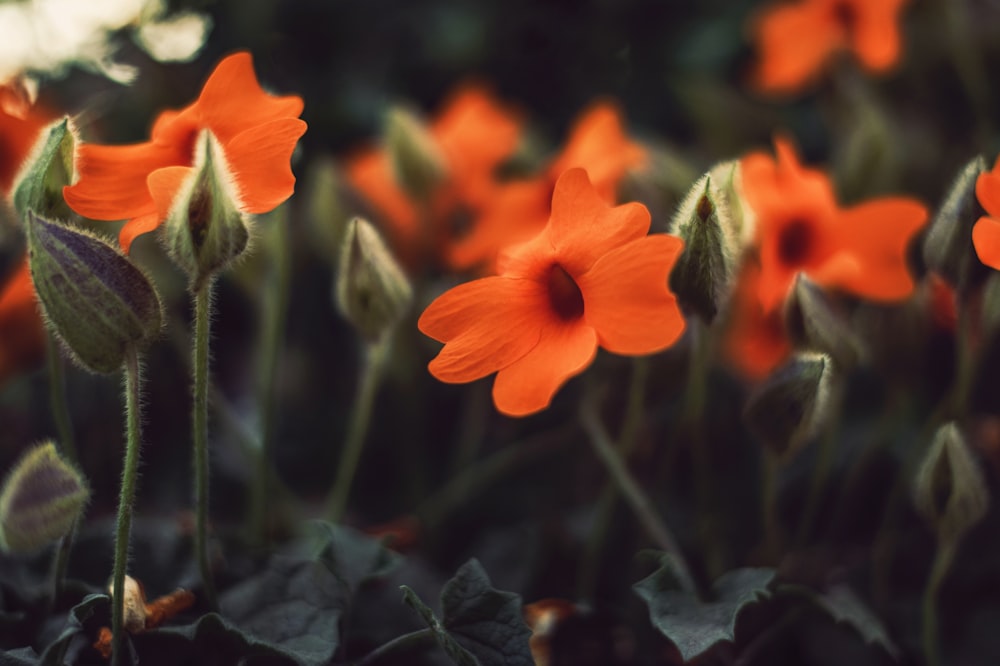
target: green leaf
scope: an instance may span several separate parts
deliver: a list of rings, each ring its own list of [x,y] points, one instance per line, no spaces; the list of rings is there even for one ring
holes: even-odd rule
[[[847,623],[854,628],[869,645],[876,644],[882,646],[890,656],[898,659],[900,655],[899,649],[891,640],[885,627],[879,619],[847,585],[834,585],[823,594],[814,596],[813,600],[833,617],[835,621]]]
[[[764,568],[750,568],[731,571],[719,578],[713,586],[714,601],[705,602],[680,588],[671,556],[664,554],[661,558],[661,568],[632,587],[648,605],[652,624],[678,648],[685,662],[703,653],[720,641],[734,641],[737,617],[746,605],[769,595],[768,586],[774,578],[774,570]]]
[[[442,621],[438,621],[433,612],[407,587],[403,585],[404,601],[420,614],[433,632],[439,643],[452,660],[460,666],[530,666],[534,663],[529,646],[530,631],[523,619],[521,598],[517,594],[495,590],[478,560],[472,559],[460,568],[454,577],[445,584],[441,592]]]
[[[401,559],[399,555],[384,546],[382,540],[371,537],[357,530],[326,522],[316,522],[316,527],[325,542],[318,558],[345,587],[349,598],[352,598],[366,581],[386,576],[399,565]]]

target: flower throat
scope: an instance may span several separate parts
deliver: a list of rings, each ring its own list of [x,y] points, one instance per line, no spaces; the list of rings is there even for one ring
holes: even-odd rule
[[[577,319],[583,315],[584,309],[584,302],[582,294],[578,286],[570,274],[558,264],[553,264],[549,271],[547,282],[549,300],[553,310],[559,318],[567,321]]]

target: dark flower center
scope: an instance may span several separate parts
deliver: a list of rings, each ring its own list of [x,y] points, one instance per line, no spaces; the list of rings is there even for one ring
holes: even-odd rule
[[[794,219],[785,224],[779,235],[778,244],[778,258],[783,264],[795,266],[803,264],[809,256],[814,234],[812,227],[807,221],[800,219]]]
[[[834,18],[837,23],[841,26],[848,35],[853,34],[857,21],[857,12],[852,2],[846,1],[842,1],[835,4],[833,8]]]
[[[559,318],[567,321],[576,319],[582,316],[584,311],[584,303],[582,294],[577,284],[567,271],[558,264],[553,264],[549,271],[547,283],[549,300],[552,308]]]

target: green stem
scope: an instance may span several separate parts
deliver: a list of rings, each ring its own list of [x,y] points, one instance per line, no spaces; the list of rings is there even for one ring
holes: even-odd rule
[[[69,560],[69,556],[76,533],[78,525],[75,521],[69,531],[59,540],[57,548],[53,558],[52,571],[52,593],[49,610],[51,611],[57,603],[62,591]]]
[[[59,346],[53,334],[49,333],[47,337],[47,369],[49,380],[50,409],[57,429],[60,450],[73,463],[79,463],[78,454],[76,448],[69,408],[66,399],[64,367],[63,359],[60,353]]]
[[[778,516],[778,480],[780,465],[778,458],[765,449],[763,453],[761,490],[762,494],[761,506],[762,510],[762,522],[764,530],[764,546],[766,557],[772,561],[778,558],[781,548],[782,538]]]
[[[208,427],[208,392],[210,323],[213,281],[210,277],[198,287],[194,294],[195,306],[195,330],[193,354],[193,370],[194,374],[192,418],[194,453],[193,458],[195,485],[195,504],[196,524],[194,544],[196,559],[202,580],[204,598],[209,608],[215,609],[217,605],[214,586],[208,553],[208,510],[209,488]]]
[[[129,347],[126,351],[125,367],[126,429],[126,452],[121,484],[116,528],[112,591],[112,665],[117,666],[122,663],[124,603],[124,584],[127,569],[131,524],[136,491],[141,440],[140,417],[140,371],[137,353],[134,347]]]
[[[260,414],[260,447],[257,453],[254,482],[251,487],[250,528],[251,541],[262,546],[266,544],[268,531],[268,508],[272,490],[270,481],[273,475],[272,459],[275,406],[275,380],[280,352],[284,337],[284,325],[286,317],[291,276],[290,255],[288,245],[288,229],[285,219],[277,219],[271,224],[272,242],[268,244],[274,256],[274,278],[268,281],[269,287],[265,309],[262,337],[258,402]]]
[[[372,414],[383,363],[388,355],[389,340],[369,345],[365,353],[359,381],[359,387],[341,454],[335,481],[327,500],[327,518],[330,522],[337,523],[341,521],[364,445]]]
[[[445,519],[457,510],[467,505],[477,492],[484,491],[518,465],[553,452],[572,441],[572,436],[576,431],[575,425],[544,432],[504,447],[491,455],[467,467],[438,491],[422,502],[414,512],[426,528],[433,528],[443,523]]]
[[[678,577],[683,588],[688,591],[696,594],[697,589],[690,571],[676,538],[656,513],[651,502],[630,473],[599,419],[597,406],[593,400],[585,400],[581,407],[580,420],[596,453],[602,461],[649,538],[662,550],[674,556],[676,563]]]
[[[618,496],[617,488],[614,483],[609,481],[605,486],[599,500],[595,522],[581,560],[578,576],[578,599],[589,600],[594,597],[603,548],[611,525]],[[649,363],[646,357],[638,357],[633,360],[633,364],[625,415],[618,440],[617,447],[622,457],[627,459],[634,449],[638,431],[642,421],[645,398],[645,387],[649,372]]]
[[[927,666],[937,666],[940,662],[939,629],[937,611],[937,598],[942,584],[955,557],[957,542],[939,542],[936,550],[930,576],[924,593],[922,607],[923,633],[923,645]]]
[[[361,661],[357,663],[357,666],[368,666],[378,661],[388,654],[396,652],[400,650],[413,649],[430,645],[433,641],[434,635],[430,628],[425,628],[397,637],[386,643],[380,646],[364,657]]]

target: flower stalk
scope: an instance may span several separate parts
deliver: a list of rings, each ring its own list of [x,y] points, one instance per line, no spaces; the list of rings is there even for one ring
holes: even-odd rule
[[[196,520],[195,541],[195,555],[202,581],[205,599],[210,608],[217,607],[213,580],[208,553],[208,507],[209,485],[208,432],[208,379],[210,328],[213,280],[209,279],[194,293],[195,315],[195,329],[193,353],[193,371],[194,375],[192,417],[194,453],[195,503]]]
[[[141,378],[138,355],[133,345],[126,350],[125,367],[126,453],[121,485],[116,526],[112,589],[112,666],[118,666],[123,663],[122,658],[125,587],[131,526],[137,483],[139,458],[141,442],[140,395]]]

